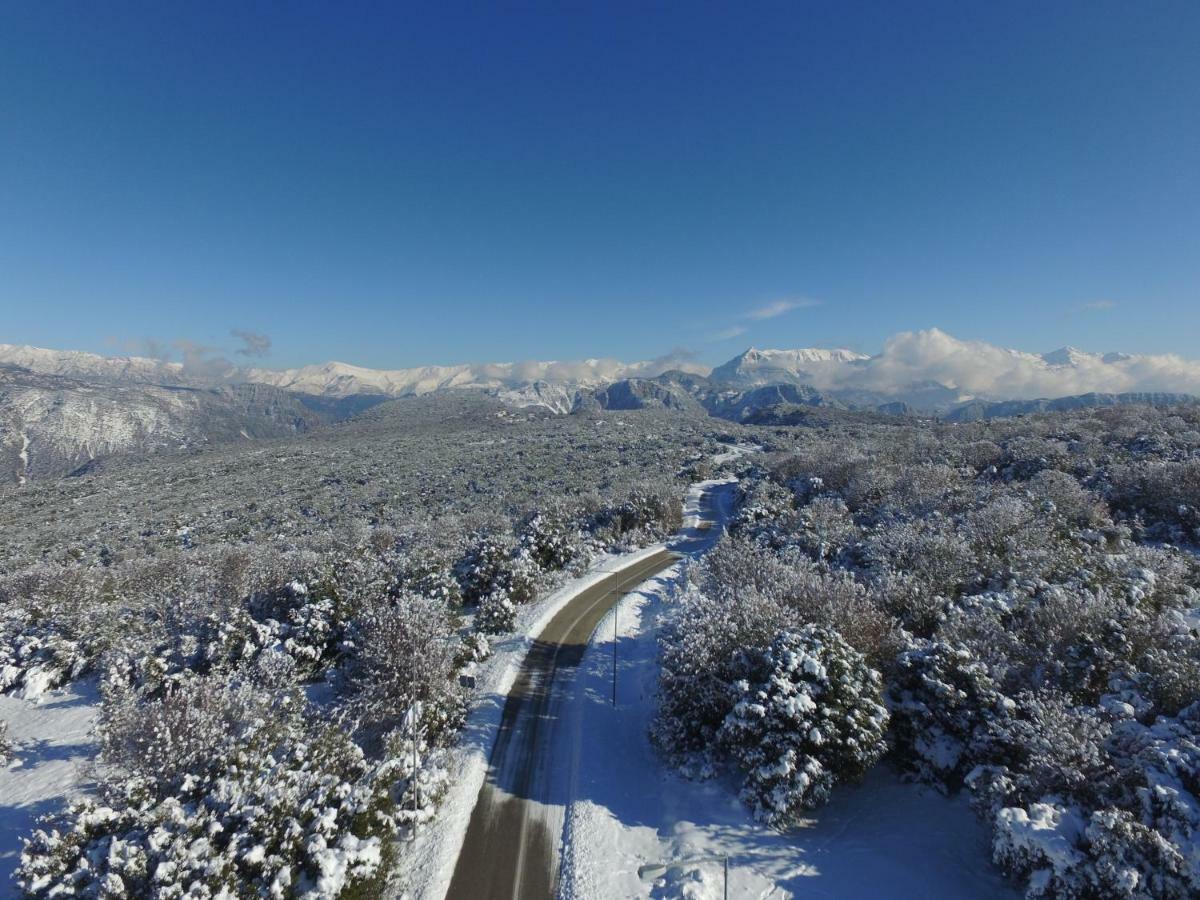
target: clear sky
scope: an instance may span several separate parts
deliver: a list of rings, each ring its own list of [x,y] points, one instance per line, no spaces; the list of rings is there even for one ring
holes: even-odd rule
[[[1200,356],[1200,2],[693,3],[401,4],[157,2],[6,3],[0,11],[0,342],[112,352],[150,339],[236,346],[232,328],[269,335],[272,366],[338,359],[378,367],[522,358],[653,357],[679,347],[716,362],[747,346],[843,345],[873,353],[892,332],[937,326],[953,334],[1041,352],[1062,345]]]

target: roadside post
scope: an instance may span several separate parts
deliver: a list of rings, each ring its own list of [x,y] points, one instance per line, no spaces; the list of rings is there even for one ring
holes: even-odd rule
[[[613,608],[613,615],[614,627],[613,636],[612,697],[612,705],[615,710],[617,702],[617,641],[618,629],[617,620],[619,609],[620,597]]]

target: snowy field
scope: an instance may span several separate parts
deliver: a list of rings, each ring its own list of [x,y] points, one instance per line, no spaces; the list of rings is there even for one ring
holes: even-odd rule
[[[61,808],[67,799],[87,789],[89,782],[87,770],[97,751],[93,738],[93,730],[98,704],[94,682],[85,682],[74,687],[46,693],[35,701],[0,694],[0,720],[8,722],[10,738],[16,746],[15,758],[6,766],[0,767],[0,896],[16,895],[12,875],[19,862],[21,838],[27,836],[38,818]]]
[[[613,617],[602,622],[579,670],[569,728],[579,753],[575,792],[564,833],[562,895],[573,900],[619,897],[722,897],[722,857],[728,857],[730,898],[959,898],[986,900],[1019,897],[991,865],[986,830],[962,799],[949,799],[926,787],[902,782],[885,763],[876,767],[861,786],[837,788],[831,804],[815,812],[804,828],[785,836],[754,823],[730,782],[688,782],[664,767],[647,737],[654,710],[658,675],[656,633],[678,567],[647,583],[640,592],[628,595],[617,610],[618,706],[611,707]],[[700,858],[709,860],[638,876],[639,866]]]

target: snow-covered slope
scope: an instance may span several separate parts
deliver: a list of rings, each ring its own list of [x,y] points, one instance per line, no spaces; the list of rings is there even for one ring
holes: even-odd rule
[[[67,474],[95,459],[121,454],[140,454],[211,443],[286,436],[339,417],[334,410],[308,408],[302,398],[264,385],[238,385],[204,388],[93,381],[0,368],[0,483]]]

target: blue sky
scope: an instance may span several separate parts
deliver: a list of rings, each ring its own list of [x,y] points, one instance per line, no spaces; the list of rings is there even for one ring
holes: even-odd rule
[[[0,18],[0,341],[110,352],[148,339],[237,346],[231,328],[270,335],[272,366],[340,359],[378,367],[523,358],[653,357],[681,347],[716,362],[747,346],[843,345],[873,352],[891,332],[928,327],[1034,351],[1071,343],[1091,350],[1200,353],[1200,3],[1115,3],[441,4],[7,3]]]

